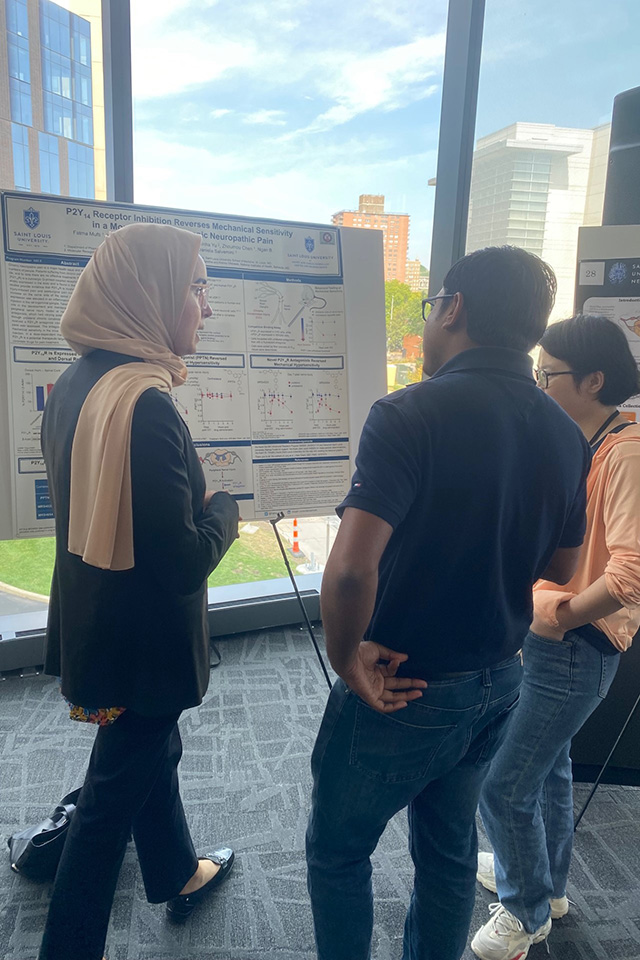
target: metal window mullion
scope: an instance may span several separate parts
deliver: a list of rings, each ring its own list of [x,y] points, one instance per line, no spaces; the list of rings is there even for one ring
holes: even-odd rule
[[[430,296],[437,293],[450,266],[465,253],[465,249],[476,117],[477,99],[485,4],[485,0],[449,0],[449,4],[439,141],[429,291]]]
[[[133,202],[133,127],[132,104],[130,0],[102,0],[103,57],[104,63],[104,83],[107,183],[107,196],[109,200]]]

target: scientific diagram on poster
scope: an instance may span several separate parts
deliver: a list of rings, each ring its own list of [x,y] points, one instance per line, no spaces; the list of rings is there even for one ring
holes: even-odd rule
[[[344,304],[342,286],[337,284],[303,283],[288,283],[262,280],[246,283],[246,306],[248,346],[251,351],[259,352],[266,349],[296,352],[304,356],[316,353],[327,354],[338,352],[344,353]]]
[[[223,490],[234,496],[240,496],[253,487],[253,469],[251,445],[249,441],[215,445],[196,442],[196,447],[207,481],[207,488],[215,490]]]
[[[243,519],[270,518],[279,513],[298,516],[330,512],[348,489],[351,448],[344,282],[340,231],[335,227],[204,214],[7,192],[1,195],[4,253],[1,267],[3,335],[7,387],[0,438],[11,469],[11,494],[3,501],[2,536],[49,536],[54,528],[40,443],[42,416],[58,378],[77,357],[59,334],[60,318],[84,266],[106,235],[131,223],[171,224],[202,236],[201,252],[207,266],[211,315],[205,321],[196,355],[186,358],[188,381],[171,393],[175,407],[190,429],[209,489],[226,490],[238,500]]]

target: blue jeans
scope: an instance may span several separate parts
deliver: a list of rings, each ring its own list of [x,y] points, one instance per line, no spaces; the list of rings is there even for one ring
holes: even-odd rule
[[[604,656],[575,633],[568,632],[562,641],[547,639],[529,632],[524,645],[524,673],[519,706],[515,712],[503,745],[496,755],[482,792],[480,812],[495,855],[495,867],[498,895],[503,905],[521,921],[528,932],[532,933],[545,923],[550,914],[549,899],[565,896],[573,841],[573,804],[570,741],[607,694],[618,667],[620,656]]]
[[[312,905],[319,960],[369,960],[374,916],[370,858],[389,819],[402,809],[409,806],[409,848],[415,867],[414,887],[405,925],[403,960],[458,960],[464,951],[474,903],[477,842],[475,815],[482,784],[491,760],[503,738],[510,711],[517,702],[522,673],[519,655],[492,668],[429,684],[422,697],[394,715],[382,714],[367,706],[339,679],[331,692],[312,757],[314,785],[307,837],[308,886]]]

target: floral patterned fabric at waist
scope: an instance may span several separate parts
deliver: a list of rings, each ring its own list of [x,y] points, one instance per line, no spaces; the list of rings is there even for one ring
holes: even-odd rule
[[[91,708],[73,705],[70,701],[66,701],[69,706],[69,713],[70,719],[82,722],[92,723],[104,726],[111,724],[127,709],[123,707]]]
[[[96,725],[105,726],[114,722],[127,709],[124,707],[109,707],[103,708],[89,707],[85,707],[74,704],[62,695],[69,708],[69,715],[70,719],[77,721],[98,724]],[[58,677],[58,684],[62,685],[62,679]]]

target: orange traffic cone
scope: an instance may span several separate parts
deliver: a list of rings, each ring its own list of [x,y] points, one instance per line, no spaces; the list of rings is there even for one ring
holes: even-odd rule
[[[297,556],[301,553],[298,541],[298,522],[295,517],[293,520],[293,534],[292,547],[291,551],[294,556]]]

